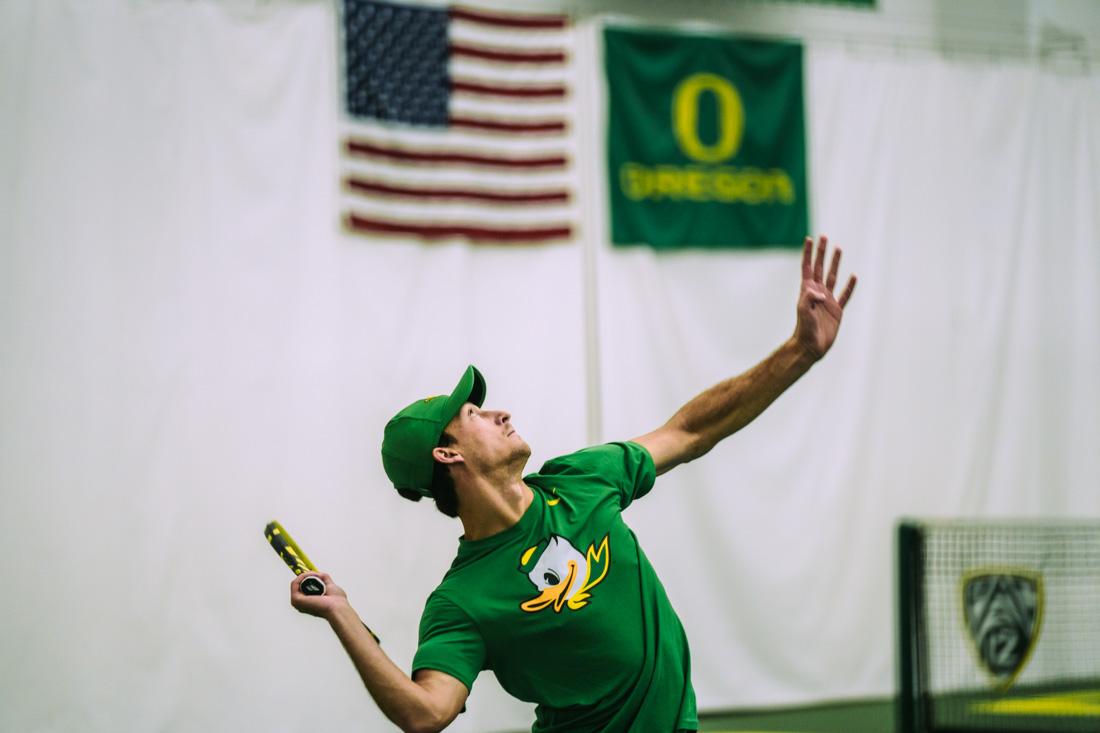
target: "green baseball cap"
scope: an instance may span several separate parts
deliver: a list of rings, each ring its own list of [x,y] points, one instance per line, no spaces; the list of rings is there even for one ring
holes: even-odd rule
[[[484,376],[471,364],[466,370],[450,395],[443,395],[417,400],[396,414],[386,425],[382,447],[382,458],[385,471],[398,493],[413,501],[432,496],[431,487],[435,461],[432,454],[447,424],[457,415],[463,404],[470,402],[480,407],[485,399],[486,387]]]

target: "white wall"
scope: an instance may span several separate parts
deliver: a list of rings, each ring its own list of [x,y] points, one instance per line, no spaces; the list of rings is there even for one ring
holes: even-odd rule
[[[326,725],[384,727],[330,631],[286,606],[288,576],[261,539],[262,524],[277,516],[341,583],[401,667],[411,661],[421,603],[447,566],[460,528],[425,504],[408,504],[387,489],[377,450],[386,418],[417,395],[446,390],[467,362],[479,363],[490,381],[490,403],[509,408],[535,451],[531,466],[587,440],[584,273],[586,246],[595,256],[601,438],[625,438],[651,429],[694,392],[763,358],[792,328],[797,255],[613,252],[604,240],[598,77],[590,84],[585,243],[514,252],[365,241],[340,232],[336,209],[337,115],[333,11],[327,2],[64,2],[0,4],[0,491],[0,543],[9,591],[0,597],[0,728],[7,730],[311,730]],[[835,351],[755,424],[700,461],[668,475],[628,516],[667,587],[691,637],[701,709],[889,694],[893,688],[890,529],[899,514],[1066,516],[1099,514],[1100,332],[1095,234],[1100,228],[1100,83],[1092,62],[1100,20],[1088,3],[882,3],[879,11],[715,1],[678,4],[678,16],[747,32],[782,32],[782,22],[807,38],[807,95],[813,224],[845,247],[845,266],[862,277]],[[524,728],[531,714],[483,676],[456,730]],[[664,3],[576,4],[585,51],[591,55],[602,11],[669,21]],[[1072,29],[1086,46],[1043,52],[1042,26]],[[974,37],[956,38],[963,6]]]

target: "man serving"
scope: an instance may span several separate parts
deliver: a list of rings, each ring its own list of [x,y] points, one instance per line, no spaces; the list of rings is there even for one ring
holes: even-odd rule
[[[845,306],[857,283],[853,275],[838,298],[834,296],[841,253],[835,249],[825,276],[826,237],[816,243],[806,238],[794,334],[758,365],[697,395],[658,429],[630,441],[595,446],[548,461],[537,473],[522,474],[532,450],[516,431],[507,411],[483,409],[487,384],[477,369],[470,365],[451,394],[418,400],[399,412],[386,426],[382,450],[384,469],[398,492],[411,500],[432,496],[441,512],[460,518],[464,530],[454,562],[425,604],[411,677],[386,656],[330,576],[319,572],[328,589],[324,596],[301,593],[302,574],[291,585],[291,603],[298,610],[327,620],[349,654],[370,694],[387,717],[405,731],[442,731],[461,712],[479,671],[492,669],[505,691],[536,706],[535,733],[673,733],[698,729],[686,634],[657,576],[621,512],[651,490],[656,476],[702,455],[754,419],[829,350],[835,340]]]

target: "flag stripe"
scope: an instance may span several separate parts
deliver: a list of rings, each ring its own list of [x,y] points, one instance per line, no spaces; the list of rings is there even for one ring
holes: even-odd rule
[[[345,164],[344,177],[386,182],[390,184],[417,188],[430,187],[509,192],[528,192],[562,190],[573,191],[572,168],[502,168],[447,165],[402,164],[397,162],[348,157]]]
[[[349,154],[371,157],[378,157],[413,163],[463,165],[508,168],[564,168],[568,161],[565,155],[519,156],[512,157],[452,150],[420,150],[414,151],[395,146],[378,145],[365,140],[349,139],[345,145]]]
[[[537,227],[514,228],[510,227],[487,227],[457,223],[453,224],[424,224],[366,217],[351,212],[346,218],[346,226],[355,231],[413,237],[432,240],[454,238],[465,238],[473,241],[503,243],[511,242],[520,243],[530,243],[569,239],[572,235],[572,227],[566,224]]]
[[[459,188],[423,187],[393,184],[349,176],[345,184],[351,189],[359,193],[423,199],[459,199],[481,201],[510,205],[525,205],[547,203],[565,203],[571,198],[567,190],[521,192],[505,192]]]
[[[462,22],[451,22],[448,40],[453,43],[472,44],[477,46],[506,48],[515,51],[537,51],[542,50],[569,51],[571,31],[567,28],[546,30],[498,27]]]
[[[565,29],[567,22],[566,16],[528,16],[512,14],[500,14],[460,7],[453,7],[449,9],[450,17],[455,20],[484,25],[517,29]]]
[[[519,228],[554,226],[575,223],[572,204],[551,202],[537,205],[517,206],[481,201],[450,199],[428,200],[367,195],[344,189],[341,193],[341,200],[345,211],[353,212],[360,216],[390,221],[400,221],[423,225],[442,223],[484,227]]]
[[[523,64],[564,64],[567,59],[565,52],[552,50],[524,51],[505,48],[482,46],[466,43],[452,43],[449,50],[453,56],[473,58],[486,61]]]
[[[481,95],[505,97],[534,98],[564,98],[566,93],[565,85],[521,87],[498,85],[467,79],[452,79],[451,84],[452,91]]]
[[[462,117],[524,123],[558,121],[562,121],[571,116],[567,108],[567,96],[558,99],[552,98],[516,98],[492,97],[463,93],[452,93],[449,117]]]
[[[476,118],[451,115],[448,123],[455,128],[464,129],[481,130],[489,132],[501,132],[517,134],[562,133],[566,131],[566,123],[561,120],[530,121]]]

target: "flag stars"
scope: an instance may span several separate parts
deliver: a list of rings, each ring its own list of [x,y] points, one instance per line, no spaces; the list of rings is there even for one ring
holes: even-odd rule
[[[435,8],[398,8],[387,4],[349,0],[347,7],[349,32],[346,37],[347,78],[346,99],[349,113],[354,116],[425,125],[445,125],[448,119],[449,85],[447,74],[447,10]]]

